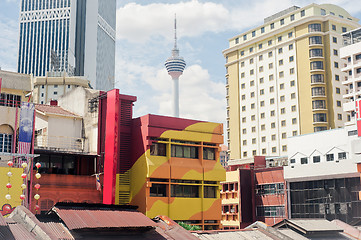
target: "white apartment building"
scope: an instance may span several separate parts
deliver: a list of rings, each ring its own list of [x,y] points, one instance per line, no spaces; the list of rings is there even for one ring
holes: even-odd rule
[[[353,116],[354,116],[356,111],[355,100],[361,97],[361,28],[359,28],[343,34],[343,40],[344,46],[340,50],[340,57],[345,60],[341,70],[345,73],[344,79],[343,77],[342,82],[347,88],[347,92],[343,96],[346,101],[343,105],[344,111],[348,113],[348,120],[345,125],[355,124],[356,120]]]

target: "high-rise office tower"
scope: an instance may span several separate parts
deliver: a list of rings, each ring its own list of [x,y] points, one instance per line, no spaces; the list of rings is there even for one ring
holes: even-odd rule
[[[339,56],[339,49],[342,44],[342,33],[360,26],[357,19],[353,17],[343,9],[337,6],[329,4],[312,4],[302,8],[294,6],[281,12],[266,18],[264,24],[234,37],[229,40],[229,48],[223,51],[226,60],[227,122],[227,137],[230,153],[230,159],[238,159],[250,157],[256,155],[269,155],[278,156],[287,154],[287,137],[335,128],[342,127],[347,118],[342,109],[343,97],[346,89],[341,80],[345,74],[341,71],[343,61]]]
[[[31,72],[35,76],[45,76],[48,71],[66,71],[71,75],[84,76],[88,78],[92,87],[101,90],[108,90],[114,88],[115,62],[115,50],[116,4],[116,0],[21,0],[20,7],[20,25],[18,67],[18,72],[30,74]]]

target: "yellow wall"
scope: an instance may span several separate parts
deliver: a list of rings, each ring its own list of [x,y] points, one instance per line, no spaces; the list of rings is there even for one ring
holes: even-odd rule
[[[10,204],[12,209],[13,208],[14,208],[21,205],[21,201],[20,196],[22,193],[21,184],[23,183],[23,179],[21,177],[22,172],[23,174],[23,170],[24,169],[20,168],[0,167],[0,199],[0,210],[2,210],[5,203],[6,204]],[[9,189],[5,187],[7,183],[11,183],[13,187],[8,190]],[[4,196],[8,194],[12,195],[11,196],[11,200],[7,200]],[[11,171],[13,175],[9,178],[6,174],[10,171]]]

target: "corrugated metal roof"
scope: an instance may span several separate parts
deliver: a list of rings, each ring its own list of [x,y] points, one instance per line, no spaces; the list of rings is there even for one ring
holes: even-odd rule
[[[58,239],[67,240],[73,240],[75,239],[71,234],[67,228],[61,223],[53,222],[45,222],[43,223]]]
[[[138,227],[155,227],[156,225],[153,221],[140,212],[133,211],[95,210],[87,210],[61,209],[54,207],[52,210],[58,214],[58,215],[63,221],[65,223],[69,230],[87,228],[115,228]]]
[[[294,224],[308,232],[329,231],[343,231],[343,229],[339,227],[335,224],[327,220],[323,219],[288,219],[287,221]]]
[[[157,223],[158,227],[156,229],[157,232],[165,238],[168,239],[175,239],[190,240],[194,240],[198,238],[194,236],[193,236],[191,232],[188,231],[179,225],[168,217],[159,215],[155,218],[154,218]]]
[[[35,235],[35,234],[32,233],[28,231],[25,227],[20,224],[14,223],[16,224],[8,224],[9,227],[12,233],[12,234],[16,240],[25,240],[23,239],[30,240],[35,240],[37,239]]]
[[[236,240],[257,239],[267,240],[271,240],[275,239],[271,237],[258,230],[238,230],[236,231],[218,231],[210,232],[212,231],[206,232],[193,232],[193,235],[199,238],[199,239],[208,240],[230,240],[228,239]]]
[[[0,226],[7,226],[7,224],[5,220],[5,219],[1,213],[0,214]]]

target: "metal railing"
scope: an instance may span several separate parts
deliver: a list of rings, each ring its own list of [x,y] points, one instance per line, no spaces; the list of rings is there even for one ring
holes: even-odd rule
[[[35,148],[42,148],[51,150],[66,151],[72,151],[83,152],[84,150],[84,139],[82,138],[78,138],[63,136],[36,135],[35,138]]]

